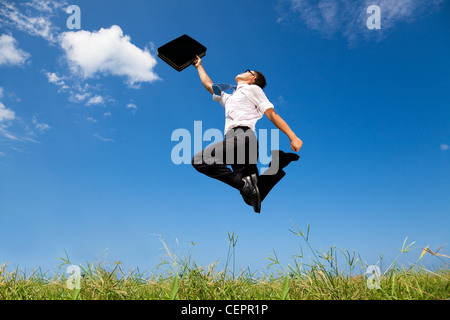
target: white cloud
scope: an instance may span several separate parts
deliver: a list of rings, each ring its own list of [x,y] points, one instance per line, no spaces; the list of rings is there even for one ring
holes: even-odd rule
[[[450,148],[450,146],[447,144],[441,144],[440,146],[440,150],[445,151],[449,150]]]
[[[91,31],[84,31],[76,30],[61,33],[61,29],[65,29],[65,19],[62,26],[59,18],[58,24],[53,23],[59,15],[67,19],[67,14],[65,10],[70,3],[65,0],[27,0],[23,1],[5,0],[0,0],[0,30],[5,30],[9,35],[13,32],[21,31],[30,35],[43,38],[52,45],[57,45],[61,47],[70,69],[70,74],[65,75],[58,71],[53,72],[43,71],[48,81],[58,87],[58,92],[67,92],[69,101],[88,105],[101,104],[112,101],[112,98],[100,98],[97,94],[100,84],[89,85],[84,82],[88,79],[103,76],[117,76],[124,77],[126,83],[131,87],[137,88],[143,83],[149,83],[160,79],[154,70],[158,60],[149,52],[153,52],[153,43],[149,43],[150,48],[140,48],[131,42],[130,36],[124,35],[122,29],[118,26]],[[12,36],[4,34],[0,39],[0,64],[20,65],[25,63],[31,54],[19,49],[16,41]]]
[[[8,139],[13,141],[22,142],[30,142],[37,143],[39,142],[35,140],[30,138],[20,136],[5,129],[5,127],[0,126],[0,136]]]
[[[81,93],[77,93],[75,94],[74,94],[71,100],[71,101],[76,102],[81,102],[85,100],[86,98],[90,96],[90,93],[85,93],[79,94]]]
[[[17,47],[17,41],[13,37],[9,35],[4,34],[0,36],[0,65],[6,64],[11,65],[23,65],[30,55],[29,53],[23,51]]]
[[[157,63],[156,59],[152,56],[147,48],[142,50],[130,42],[130,37],[123,34],[122,30],[119,26],[113,25],[108,29],[102,28],[98,31],[89,32],[85,30],[65,32],[61,34],[60,39],[61,46],[64,50],[72,72],[80,74],[85,78],[92,78],[99,74],[106,75],[113,75],[126,77],[128,85],[133,86],[137,86],[143,82],[152,82],[160,79],[153,69]]]
[[[114,140],[113,139],[105,138],[101,136],[98,134],[94,134],[93,136],[98,139],[104,142],[114,142]]]
[[[95,123],[99,122],[97,120],[91,117],[87,117],[86,120],[91,122]]]
[[[57,10],[60,9],[64,8],[68,6],[68,4],[66,1],[56,0],[33,0],[30,2],[24,3],[24,6],[27,6],[35,9],[41,12],[52,13]]]
[[[71,83],[69,93],[70,95],[68,100],[74,103],[80,103],[84,101],[88,98],[92,96],[94,88],[92,88],[89,84],[85,83],[83,87],[79,82],[75,81],[76,82],[72,84]]]
[[[39,36],[52,43],[56,43],[57,39],[56,35],[59,28],[56,27],[51,23],[50,18],[54,16],[56,10],[67,4],[64,0],[59,2],[51,0],[34,0],[31,2],[19,3],[20,6],[25,7],[26,10],[19,10],[14,3],[3,1],[0,4],[0,25],[15,28],[34,36]]]
[[[86,104],[87,106],[92,105],[104,104],[104,98],[101,96],[100,95],[96,95],[96,96],[90,98]]]
[[[10,109],[6,108],[6,107],[1,101],[0,103],[0,123],[6,121],[11,121],[15,119],[15,112]],[[4,97],[3,96],[3,87],[0,87],[0,98]]]
[[[47,77],[49,82],[60,86],[64,86],[65,84],[65,83],[62,77],[59,77],[54,73],[47,72],[45,73]]]
[[[15,119],[15,112],[5,107],[3,103],[0,102],[0,122],[6,121],[10,121]]]
[[[354,43],[361,38],[382,37],[384,31],[393,27],[400,22],[412,22],[416,19],[439,8],[443,0],[365,0],[361,1],[345,0],[279,0],[279,17],[277,22],[282,23],[293,13],[298,18],[310,29],[329,37],[339,35],[347,38],[350,43]],[[381,15],[381,29],[376,31],[367,29],[366,22],[370,15],[366,11],[370,5],[376,5],[380,7]]]
[[[137,106],[133,103],[132,104],[131,102],[127,104],[126,107],[127,109],[131,109],[134,116],[134,114],[135,114],[137,110]]]
[[[38,122],[36,117],[34,116],[32,120],[32,122],[35,126],[35,130],[36,128],[40,133],[44,133],[46,131],[50,130],[51,127],[47,124],[46,123],[42,123]]]

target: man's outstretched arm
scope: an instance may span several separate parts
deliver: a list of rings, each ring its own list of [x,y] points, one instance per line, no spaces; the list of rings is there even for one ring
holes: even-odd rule
[[[291,149],[294,151],[298,152],[302,146],[303,144],[302,140],[298,138],[285,121],[275,112],[273,108],[270,108],[265,111],[265,115],[274,123],[274,125],[287,135],[290,140],[291,144]]]
[[[197,68],[199,75],[200,79],[206,90],[212,94],[213,94],[213,90],[212,88],[213,82],[209,77],[204,69],[202,65],[202,61],[201,61],[200,57],[197,56],[197,60],[194,61],[193,64],[195,68]]]

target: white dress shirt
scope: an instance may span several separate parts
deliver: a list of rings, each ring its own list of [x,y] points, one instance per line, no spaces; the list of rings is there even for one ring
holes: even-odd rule
[[[231,94],[222,91],[220,95],[213,94],[213,100],[220,102],[225,109],[225,113],[226,117],[225,122],[225,128],[224,133],[226,134],[228,130],[238,126],[245,126],[250,127],[254,132],[256,123],[263,116],[265,111],[269,108],[274,108],[273,104],[269,101],[264,92],[258,85],[241,84],[237,86],[236,90]]]

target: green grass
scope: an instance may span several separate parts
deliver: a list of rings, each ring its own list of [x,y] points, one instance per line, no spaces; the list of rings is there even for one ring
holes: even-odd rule
[[[413,243],[407,244],[406,238],[397,258],[379,275],[379,289],[369,289],[368,281],[376,275],[365,274],[369,267],[357,253],[330,246],[327,251],[313,249],[309,240],[309,224],[306,233],[294,225],[292,232],[301,239],[300,253],[294,256],[292,264],[283,267],[279,262],[275,251],[266,259],[270,262],[267,267],[268,273],[258,277],[243,268],[238,275],[235,271],[235,251],[238,240],[238,235],[228,233],[229,247],[224,269],[218,271],[217,262],[205,267],[197,265],[188,253],[184,258],[176,254],[161,240],[167,253],[156,268],[165,270],[157,274],[148,274],[137,269],[124,273],[121,262],[115,262],[112,267],[107,268],[100,263],[96,265],[91,263],[81,266],[81,289],[69,289],[68,280],[65,271],[71,264],[69,257],[59,258],[62,262],[60,266],[61,274],[52,275],[39,269],[28,275],[18,269],[9,272],[6,264],[0,266],[0,300],[70,300],[74,299],[91,300],[171,300],[175,299],[188,300],[271,300],[285,299],[306,300],[387,300],[445,300],[450,298],[450,273],[445,255],[425,249],[414,264],[407,267],[398,265],[397,260],[401,255],[411,253]],[[442,263],[440,267],[432,271],[418,264],[424,254],[431,254]],[[303,245],[307,249],[308,255],[304,254]]]

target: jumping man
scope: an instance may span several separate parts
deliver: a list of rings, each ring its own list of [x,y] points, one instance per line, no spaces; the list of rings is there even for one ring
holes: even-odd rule
[[[292,150],[298,152],[304,143],[299,139],[284,120],[274,111],[274,106],[267,98],[263,90],[266,84],[265,76],[257,71],[249,70],[236,76],[236,88],[231,95],[223,91],[211,80],[202,65],[202,60],[198,57],[192,64],[197,68],[200,79],[207,91],[213,95],[213,100],[218,101],[225,109],[225,140],[212,144],[193,156],[192,164],[197,171],[223,182],[239,190],[245,202],[253,207],[254,211],[259,213],[261,209],[261,203],[270,191],[285,175],[283,168],[293,161],[298,160],[299,156],[293,153],[286,153],[278,150],[272,151],[272,161],[269,167],[262,175],[258,175],[257,163],[258,153],[258,142],[254,132],[256,123],[265,114],[290,140]]]

